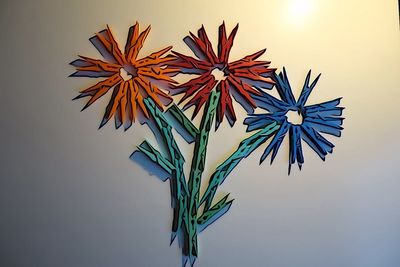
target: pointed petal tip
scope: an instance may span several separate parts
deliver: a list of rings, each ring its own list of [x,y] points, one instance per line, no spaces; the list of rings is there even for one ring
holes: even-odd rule
[[[260,55],[260,56],[264,54],[267,50],[267,48],[264,48],[259,51]],[[271,63],[269,60],[267,64],[270,64]]]
[[[124,125],[124,132],[125,132],[131,128],[133,123],[133,121],[130,121],[128,125]]]
[[[99,131],[108,121],[107,119],[103,118],[98,128]]]
[[[87,109],[90,105],[87,104],[79,111],[82,112]]]
[[[122,126],[122,123],[118,122],[119,123],[115,123],[115,128],[118,129]]]
[[[193,113],[191,117],[192,122],[195,118],[197,114],[198,113],[194,112]],[[186,109],[185,106],[183,110],[186,110],[188,107]]]
[[[186,267],[186,265],[188,261],[188,256],[182,256],[182,267]]]
[[[232,120],[228,120],[228,122],[231,128],[233,128],[234,124],[235,126],[236,120],[235,118],[234,120],[230,121]]]
[[[78,60],[80,59],[76,59],[72,61],[67,64],[74,66],[72,65]],[[82,56],[78,55],[76,56],[80,57]]]
[[[84,96],[81,96],[81,94],[71,99],[73,101],[81,98]]]
[[[191,267],[193,267],[195,263],[197,258],[195,257],[197,256],[193,256],[191,257],[190,258],[190,263]]]
[[[179,100],[178,101],[177,105],[181,105],[185,100],[185,98],[183,97]],[[186,110],[188,107],[186,105],[181,109]]]
[[[217,123],[216,121],[214,132],[217,132],[218,128],[219,130],[220,123]]]
[[[171,246],[177,235],[177,233],[176,232],[172,232],[171,235],[170,242],[170,246]]]

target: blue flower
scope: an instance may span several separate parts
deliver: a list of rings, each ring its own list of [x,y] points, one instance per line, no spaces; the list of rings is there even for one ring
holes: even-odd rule
[[[336,99],[318,104],[310,105],[306,106],[307,99],[316,85],[320,75],[310,84],[311,69],[308,73],[300,95],[296,102],[287,77],[285,67],[282,72],[274,75],[277,92],[279,93],[280,99],[262,91],[262,96],[254,96],[258,106],[268,112],[263,114],[253,114],[246,118],[244,122],[247,126],[247,132],[266,128],[272,123],[277,122],[280,126],[273,136],[271,141],[265,150],[260,160],[260,164],[265,160],[268,155],[272,153],[271,161],[271,165],[279,149],[286,134],[289,133],[290,144],[289,155],[289,167],[288,172],[290,175],[291,165],[297,161],[300,171],[304,160],[301,140],[305,141],[318,155],[323,161],[328,153],[332,153],[334,145],[325,138],[321,133],[340,137],[344,118],[341,118],[343,107],[338,107],[341,98]],[[288,118],[289,113],[294,112],[302,116],[302,121],[298,124],[291,122]]]

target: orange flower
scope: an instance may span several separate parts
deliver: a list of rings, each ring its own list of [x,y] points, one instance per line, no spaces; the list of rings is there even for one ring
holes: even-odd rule
[[[139,34],[139,25],[136,21],[136,24],[130,27],[124,53],[122,53],[109,27],[95,35],[90,40],[106,61],[79,56],[81,58],[69,63],[75,67],[77,71],[70,76],[76,77],[88,77],[92,78],[107,77],[107,78],[90,87],[80,91],[80,93],[75,99],[86,97],[91,97],[82,110],[84,110],[113,88],[113,92],[101,123],[100,128],[106,124],[110,118],[114,116],[116,129],[124,124],[126,130],[130,127],[137,117],[137,110],[140,109],[147,118],[149,116],[143,101],[144,98],[149,97],[162,109],[163,105],[171,102],[171,97],[159,88],[159,84],[163,82],[176,83],[171,77],[177,71],[165,65],[176,58],[170,55],[164,56],[172,47],[170,46],[141,59],[137,59],[140,50],[150,30],[150,26],[145,30]]]

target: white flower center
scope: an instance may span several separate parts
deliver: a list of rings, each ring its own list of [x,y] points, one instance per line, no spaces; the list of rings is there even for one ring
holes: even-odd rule
[[[214,68],[211,73],[211,75],[213,75],[216,81],[219,82],[223,80],[225,80],[226,77],[224,72],[218,68]]]
[[[120,74],[121,78],[125,81],[127,81],[131,79],[132,79],[133,76],[126,71],[125,68],[120,68]]]
[[[302,112],[299,112],[294,110],[290,110],[286,113],[287,121],[290,123],[294,125],[301,125],[303,121],[303,117],[301,113]]]

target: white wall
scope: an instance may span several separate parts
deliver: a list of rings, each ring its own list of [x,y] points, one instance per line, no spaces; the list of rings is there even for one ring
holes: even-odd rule
[[[83,113],[79,112],[85,101],[70,101],[79,91],[94,82],[89,79],[66,78],[74,70],[67,64],[79,54],[99,57],[87,38],[109,24],[123,44],[129,27],[137,20],[144,26],[151,24],[152,29],[141,55],[172,44],[177,51],[190,52],[181,39],[190,31],[196,31],[203,23],[213,40],[217,38],[217,28],[224,19],[230,30],[239,21],[240,26],[230,58],[236,59],[267,46],[267,54],[262,57],[278,68],[286,66],[297,95],[309,68],[323,76],[309,101],[315,103],[343,96],[345,127],[342,138],[330,138],[337,146],[324,163],[309,149],[305,147],[305,164],[301,172],[296,169],[287,177],[287,148],[282,149],[273,165],[257,166],[262,148],[240,164],[221,189],[230,193],[235,200],[230,212],[200,235],[200,256],[196,266],[362,267],[371,266],[400,267],[400,159],[399,154],[400,44],[397,0],[366,0],[310,1],[311,7],[308,14],[290,12],[293,0],[228,1],[22,1],[2,0],[0,6],[1,100],[0,237],[0,266],[180,266],[180,253],[176,244],[168,247],[172,215],[170,207],[169,185],[150,175],[128,157],[137,145],[146,138],[154,141],[147,128],[138,124],[126,133],[114,130],[112,122],[101,130],[96,130],[108,99],[103,99]],[[238,124],[231,130],[225,122],[221,129],[209,139],[208,173],[235,148],[237,143],[247,135],[241,121],[247,115],[237,106]]]

